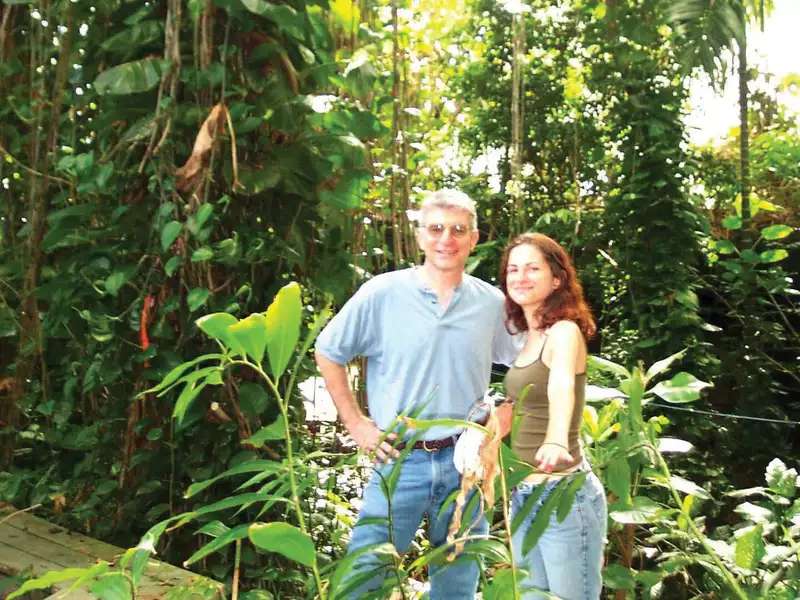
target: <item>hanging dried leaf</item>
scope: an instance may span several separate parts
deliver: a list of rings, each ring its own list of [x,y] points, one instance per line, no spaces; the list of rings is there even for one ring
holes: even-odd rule
[[[227,119],[227,110],[224,104],[218,102],[212,109],[198,132],[191,155],[183,166],[176,170],[176,186],[179,191],[186,192],[195,187],[200,180],[217,136],[224,126]]]
[[[478,454],[477,461],[481,464],[466,465],[462,476],[460,489],[455,501],[455,508],[449,529],[447,539],[449,544],[453,544],[453,550],[448,556],[448,561],[452,561],[464,550],[464,538],[456,539],[456,535],[461,527],[463,511],[469,492],[475,487],[480,487],[482,507],[480,513],[494,504],[494,481],[498,471],[498,465],[499,447],[502,440],[500,423],[495,410],[490,410],[489,416],[485,426],[487,432]]]

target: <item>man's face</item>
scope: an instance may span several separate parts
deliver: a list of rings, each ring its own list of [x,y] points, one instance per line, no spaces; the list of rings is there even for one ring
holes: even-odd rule
[[[441,272],[463,271],[468,257],[478,240],[478,232],[472,229],[472,216],[466,211],[458,208],[452,209],[432,207],[424,210],[421,224],[417,231],[417,239],[419,246],[425,255],[425,264]]]

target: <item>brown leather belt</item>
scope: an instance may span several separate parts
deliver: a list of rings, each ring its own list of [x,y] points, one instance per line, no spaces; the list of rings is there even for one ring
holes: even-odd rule
[[[425,450],[429,452],[436,452],[442,449],[454,446],[458,436],[451,436],[446,438],[435,440],[424,440],[418,441],[411,447],[415,450]],[[400,442],[394,447],[401,452],[406,446],[405,442]]]

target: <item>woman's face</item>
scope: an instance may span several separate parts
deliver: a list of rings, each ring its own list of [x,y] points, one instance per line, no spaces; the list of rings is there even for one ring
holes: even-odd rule
[[[506,273],[506,288],[511,299],[523,308],[539,307],[553,291],[559,287],[561,281],[554,276],[549,264],[538,247],[531,244],[521,244],[510,250]]]

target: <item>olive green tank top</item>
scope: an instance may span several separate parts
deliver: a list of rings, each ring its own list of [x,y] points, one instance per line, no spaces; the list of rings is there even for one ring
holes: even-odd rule
[[[532,363],[521,367],[514,365],[508,371],[505,377],[506,397],[515,403],[514,413],[519,416],[519,422],[515,434],[512,439],[512,448],[519,458],[532,464],[535,455],[545,438],[549,415],[549,407],[547,391],[550,370],[542,360],[546,338],[538,358]],[[569,470],[582,462],[582,453],[580,441],[580,429],[585,402],[586,373],[575,375],[575,403],[569,428],[568,441],[569,452],[575,459],[574,464],[562,466],[562,470]]]

